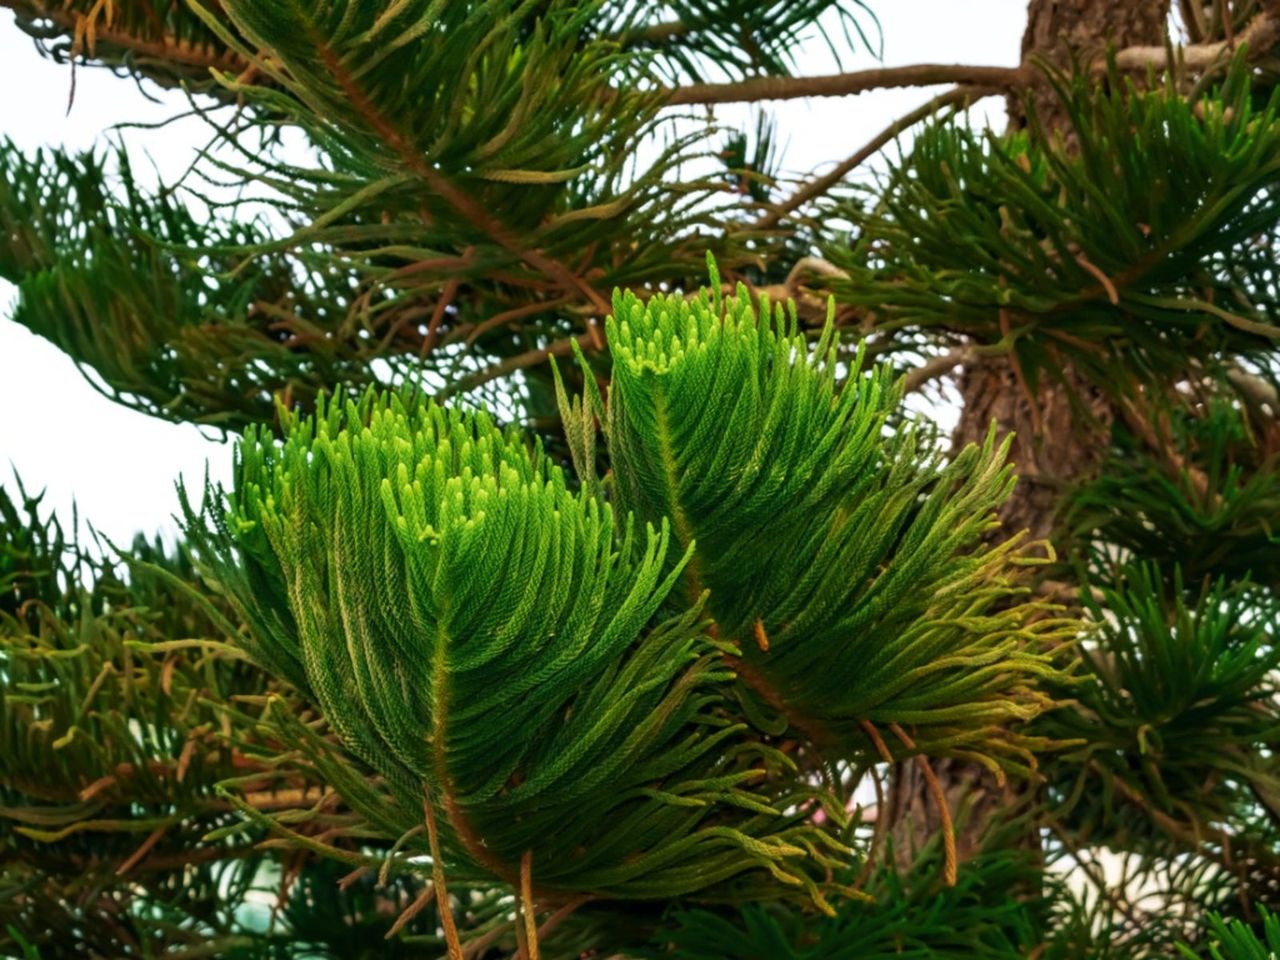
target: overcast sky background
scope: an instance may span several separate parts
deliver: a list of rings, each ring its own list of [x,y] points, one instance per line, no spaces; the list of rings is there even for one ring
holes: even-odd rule
[[[68,524],[73,499],[82,518],[117,543],[127,543],[135,532],[173,534],[177,500],[173,484],[180,475],[197,490],[207,465],[214,480],[229,480],[232,447],[215,432],[147,417],[104,398],[60,350],[8,319],[15,295],[13,286],[0,279],[0,485],[11,486],[14,470],[31,491],[47,490],[46,500]],[[79,69],[74,104],[67,115],[70,69],[39,57],[29,38],[14,26],[12,12],[0,11],[0,131],[28,153],[43,145],[82,149],[103,143],[103,131],[116,123],[155,123],[187,109],[182,94],[148,85],[149,100],[134,83],[99,69]],[[871,0],[883,28],[885,66],[929,62],[1016,65],[1027,0]],[[848,156],[885,126],[938,91],[934,88],[874,92],[855,97],[795,101],[774,105],[786,171],[817,171]],[[166,180],[177,179],[209,134],[198,119],[178,121],[158,131],[128,131],[127,140],[136,172],[154,170]],[[798,56],[801,73],[830,73],[832,64],[823,42],[808,42]],[[1001,103],[987,100],[975,111],[974,122],[1003,122]],[[858,50],[844,59],[845,70],[877,65],[865,51]],[[747,122],[748,113],[732,106],[717,114],[729,123]]]

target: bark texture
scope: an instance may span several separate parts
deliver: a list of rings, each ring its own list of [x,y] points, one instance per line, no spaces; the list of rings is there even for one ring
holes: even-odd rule
[[[1011,456],[1019,477],[1018,485],[1000,512],[1002,537],[1027,529],[1032,539],[1050,541],[1061,492],[1096,469],[1105,450],[1113,412],[1097,390],[1068,368],[1061,371],[1061,380],[1043,375],[1035,395],[1030,395],[1009,357],[992,357],[968,365],[958,378],[963,407],[953,440],[956,447],[983,440],[993,420],[1001,434],[1015,433]],[[1022,49],[1024,62],[1033,55],[1065,67],[1074,55],[1085,60],[1103,52],[1108,42],[1120,47],[1163,44],[1171,0],[1031,0]],[[990,773],[977,764],[940,760],[933,763],[955,820],[957,854],[961,860],[978,850],[984,831],[995,815],[1015,800],[1015,785],[1000,787]],[[900,764],[894,773],[887,800],[899,866],[907,867],[919,849],[941,829],[941,818],[917,764]],[[1047,132],[1062,134],[1069,145],[1066,116],[1047,88],[1037,84],[1034,94],[1037,113]],[[1018,128],[1027,122],[1023,99],[1009,98],[1010,124]],[[1028,836],[1028,845],[1038,844],[1038,836]]]
[[[1164,43],[1172,0],[1031,0],[1028,11],[1028,21],[1022,43],[1022,61],[1037,57],[1061,67],[1069,66],[1072,56],[1090,60],[1104,54],[1109,43],[1120,49],[1135,46],[1159,46]],[[1047,130],[1062,130],[1067,120],[1049,89],[1037,83],[1032,94],[1038,115]],[[1008,101],[1010,124],[1014,128],[1025,126],[1027,117],[1023,97],[1014,95]]]

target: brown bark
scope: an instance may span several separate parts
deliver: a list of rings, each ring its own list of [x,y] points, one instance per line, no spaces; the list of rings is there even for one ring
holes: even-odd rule
[[[1097,389],[1069,368],[1061,369],[1062,382],[1044,373],[1033,398],[1010,358],[1002,356],[982,359],[965,367],[958,380],[963,406],[953,439],[956,451],[971,443],[981,443],[994,420],[1001,434],[1014,433],[1010,456],[1019,478],[1013,493],[999,511],[1002,538],[1026,530],[1031,540],[1051,540],[1058,503],[1064,488],[1092,473],[1104,455],[1113,415],[1109,405]]]
[[[1060,67],[1069,67],[1073,55],[1086,63],[1105,53],[1108,43],[1117,48],[1163,46],[1172,0],[1031,0],[1022,45],[1022,62],[1038,57]],[[1066,118],[1050,90],[1037,84],[1032,92],[1037,113],[1047,130],[1064,130]],[[1008,100],[1010,127],[1020,128],[1026,125],[1025,101],[1019,93]]]
[[[1061,369],[1061,379],[1042,374],[1034,395],[1010,356],[980,358],[966,365],[958,380],[963,406],[954,437],[956,450],[970,442],[981,442],[993,420],[1002,434],[1015,433],[1011,455],[1019,477],[1018,485],[1000,512],[1002,537],[1026,530],[1032,539],[1050,539],[1061,492],[1096,469],[1105,447],[1113,412],[1098,392],[1071,369]],[[1023,61],[1034,55],[1064,67],[1074,55],[1086,62],[1112,43],[1120,47],[1163,43],[1170,0],[1031,0],[1023,43]],[[977,764],[942,760],[934,764],[956,822],[956,847],[961,860],[978,849],[987,826],[1013,801],[1015,785],[1001,788],[987,770]],[[913,764],[901,764],[895,772],[888,803],[899,867],[908,866],[921,846],[942,826],[920,770]],[[1046,131],[1065,133],[1066,117],[1049,90],[1036,86],[1036,111]],[[1010,125],[1023,126],[1027,122],[1022,98],[1010,97]],[[1028,835],[1028,846],[1038,845],[1038,836]]]

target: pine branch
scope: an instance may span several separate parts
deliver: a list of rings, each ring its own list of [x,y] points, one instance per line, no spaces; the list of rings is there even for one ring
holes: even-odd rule
[[[381,114],[332,50],[319,34],[313,32],[310,36],[323,63],[350,99],[354,108],[396,152],[407,167],[423,180],[433,191],[442,197],[464,218],[475,225],[503,248],[560,284],[564,291],[580,293],[603,314],[607,309],[604,299],[585,280],[555,260],[521,243],[510,228],[457,187],[445,176],[428,164],[420,152],[409,144],[390,120]]]
[[[668,517],[681,544],[696,546],[684,576],[689,597],[708,589],[718,634],[741,649],[731,663],[763,710],[779,717],[822,752],[841,757],[867,750],[864,722],[911,724],[919,751],[992,751],[994,763],[1017,765],[1017,734],[993,732],[1000,722],[1029,718],[1047,707],[1030,678],[1054,671],[1048,638],[1073,627],[1033,604],[1023,605],[1013,569],[1032,561],[1014,539],[989,550],[977,546],[1013,479],[993,436],[941,466],[927,436],[909,427],[888,431],[902,397],[887,367],[863,372],[861,351],[851,362],[843,387],[836,389],[834,331],[829,322],[814,346],[797,329],[796,318],[762,300],[758,314],[745,290],[724,298],[714,273],[711,290],[696,297],[618,295],[607,327],[614,368],[604,420],[618,502],[651,522]]]
[[[975,355],[971,347],[958,347],[945,354],[931,358],[923,364],[908,371],[903,380],[903,392],[908,395],[918,390],[931,380],[944,376],[957,367],[970,363]]]
[[[665,93],[665,102],[669,105],[714,104],[792,99],[819,96],[843,96],[859,94],[870,90],[932,85],[946,83],[1002,90],[1018,89],[1030,82],[1034,72],[1024,67],[1011,68],[954,64],[921,64],[901,67],[878,68],[850,73],[807,77],[759,77],[731,83],[703,83],[674,88]]]
[[[1049,74],[1077,145],[1068,149],[1040,128],[1008,137],[976,136],[961,124],[943,121],[925,129],[885,182],[885,190],[872,208],[851,200],[836,209],[860,226],[855,245],[831,245],[823,254],[852,275],[828,287],[851,305],[864,306],[882,330],[929,328],[967,335],[984,351],[1018,351],[1018,367],[1029,383],[1062,365],[1055,359],[1065,356],[1103,390],[1119,389],[1141,371],[1144,377],[1170,375],[1223,353],[1243,359],[1263,357],[1280,337],[1280,306],[1269,278],[1275,261],[1266,234],[1280,202],[1270,188],[1280,156],[1280,98],[1258,101],[1250,94],[1249,66],[1239,53],[1220,89],[1191,104],[1170,85],[1146,96],[1133,96],[1121,77],[1101,87],[1087,71],[1070,78]]]
[[[615,524],[613,508],[586,489],[571,493],[561,469],[485,415],[446,410],[413,391],[322,403],[314,418],[286,417],[283,444],[255,429],[240,446],[236,487],[207,525],[187,517],[196,548],[255,629],[243,642],[254,657],[313,698],[343,742],[343,753],[285,714],[280,737],[306,754],[345,800],[385,836],[420,843],[424,795],[436,870],[519,885],[522,864],[539,865],[533,897],[547,904],[589,893],[609,900],[676,897],[730,880],[758,887],[779,876],[828,909],[815,878],[845,846],[784,810],[804,795],[787,782],[753,795],[745,787],[761,780],[760,758],[783,759],[748,737],[742,724],[722,724],[718,685],[728,677],[718,647],[702,629],[700,607],[669,598],[685,560],[673,551],[667,523],[638,535],[630,517]],[[351,756],[382,774],[385,794],[362,778]],[[333,630],[351,631],[348,644],[332,644]],[[598,848],[613,852],[581,859],[575,851]]]

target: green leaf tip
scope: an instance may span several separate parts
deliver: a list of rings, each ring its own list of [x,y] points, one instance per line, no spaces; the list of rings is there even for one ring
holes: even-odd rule
[[[442,407],[420,395],[370,391],[358,399],[322,399],[314,415],[289,417],[281,441],[251,429],[240,444],[238,471],[224,516],[203,532],[204,555],[255,626],[251,652],[263,663],[298,681],[353,756],[383,777],[392,797],[375,801],[339,758],[325,758],[326,772],[353,806],[391,837],[421,825],[423,797],[432,805],[451,870],[513,882],[528,851],[540,888],[626,898],[673,897],[748,874],[784,878],[821,899],[810,875],[824,869],[817,829],[797,814],[776,813],[796,802],[764,803],[753,794],[713,786],[756,774],[761,749],[725,718],[723,646],[704,634],[701,604],[671,596],[689,553],[673,544],[667,518],[632,520],[586,488],[571,491],[561,468],[486,414]]]

